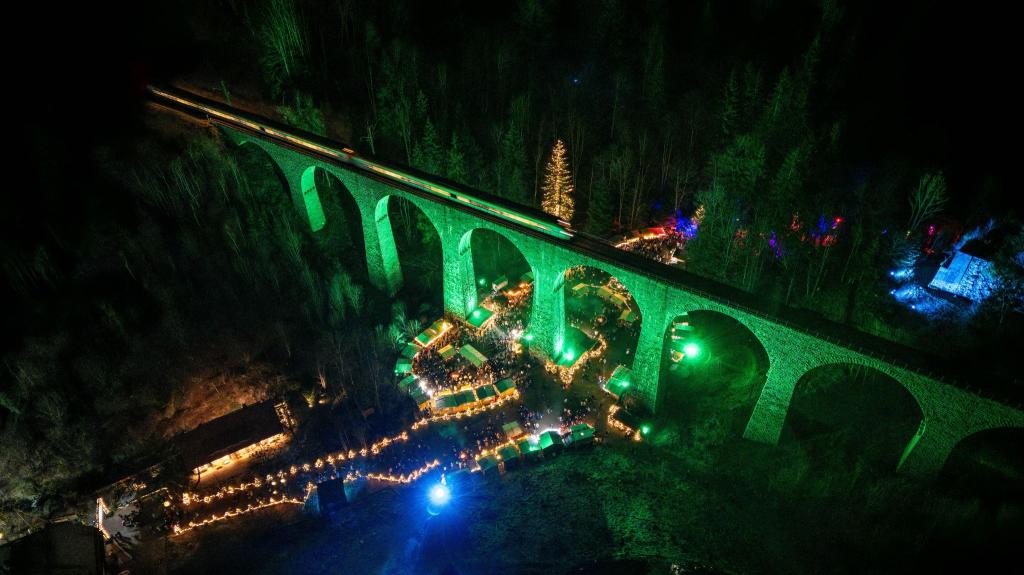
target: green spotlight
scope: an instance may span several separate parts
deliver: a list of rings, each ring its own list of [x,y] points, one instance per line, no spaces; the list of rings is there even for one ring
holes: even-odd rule
[[[480,278],[478,283],[482,286],[485,285],[486,285],[486,278]]]
[[[574,352],[571,350],[567,350],[563,355],[564,359],[568,361],[572,361],[574,358]]]
[[[472,314],[474,318],[479,317],[480,315],[480,311],[478,310],[474,310]]]
[[[535,337],[531,334],[527,334],[523,336],[526,341],[532,341],[534,338]]]
[[[700,353],[700,347],[695,343],[689,343],[684,346],[684,354],[689,358],[693,358],[697,357]]]
[[[645,424],[641,426],[641,434],[644,435],[648,435],[650,432],[650,426],[646,424]]]

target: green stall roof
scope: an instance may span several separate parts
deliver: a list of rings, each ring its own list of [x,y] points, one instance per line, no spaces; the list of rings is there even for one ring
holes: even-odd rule
[[[453,344],[448,344],[437,350],[442,359],[447,360],[454,356],[457,353]]]
[[[404,358],[399,358],[395,365],[395,374],[401,374],[410,373],[412,370],[412,364],[410,359]]]
[[[481,400],[488,399],[497,395],[497,392],[493,385],[489,384],[475,388],[476,393],[477,397]]]
[[[517,443],[518,451],[525,457],[531,457],[539,455],[541,451],[541,449],[538,444],[531,442],[529,438],[521,438]]]
[[[403,348],[401,352],[401,357],[411,359],[418,353],[420,348],[412,344],[406,344]]]
[[[585,442],[592,440],[594,435],[594,428],[585,423],[583,423],[572,426],[570,436],[572,443]]]
[[[468,323],[475,328],[479,328],[493,316],[493,312],[481,306],[474,309],[469,315],[467,319]]]
[[[615,396],[620,397],[629,391],[631,384],[631,370],[623,365],[619,365],[613,372],[605,386],[606,391]]]
[[[502,460],[507,461],[514,460],[519,458],[519,453],[514,446],[509,445],[499,450],[498,454],[500,455]]]
[[[493,455],[489,455],[479,459],[477,462],[480,467],[481,471],[486,472],[498,466],[498,462],[497,458]]]
[[[460,347],[460,354],[472,363],[475,367],[479,367],[484,364],[487,360],[486,356],[479,352],[476,348],[469,344]]]
[[[477,399],[475,393],[471,390],[467,390],[458,393],[453,396],[456,400],[459,406],[471,403],[474,403]]]
[[[546,450],[564,445],[564,441],[558,432],[554,430],[549,430],[539,435],[539,445],[542,450]]]
[[[417,386],[412,388],[411,395],[414,400],[418,405],[422,405],[431,401],[430,395]]]
[[[504,394],[509,391],[515,389],[515,385],[511,378],[505,378],[498,381],[495,386],[499,394]]]
[[[414,386],[414,385],[417,380],[417,376],[410,374],[401,380],[398,384],[399,388],[405,391],[408,391],[410,387]]]
[[[456,407],[460,404],[456,395],[445,395],[434,398],[435,409],[451,409]]]

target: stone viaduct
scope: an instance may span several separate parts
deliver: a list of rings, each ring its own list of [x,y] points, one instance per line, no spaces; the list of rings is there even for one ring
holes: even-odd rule
[[[377,287],[393,295],[404,279],[387,206],[394,196],[406,199],[420,209],[436,229],[441,244],[443,261],[443,299],[446,314],[463,320],[476,305],[476,290],[470,239],[475,230],[488,229],[508,239],[522,254],[535,275],[534,298],[528,332],[534,336],[533,345],[549,358],[560,354],[566,321],[563,282],[567,269],[580,265],[601,269],[620,281],[629,291],[640,311],[641,327],[632,369],[641,399],[653,410],[657,408],[658,389],[670,322],[683,313],[707,310],[727,315],[746,327],[761,344],[768,357],[766,379],[743,435],[748,439],[769,444],[778,443],[797,382],[811,369],[834,364],[864,366],[890,376],[914,397],[922,415],[918,430],[906,446],[896,467],[910,474],[925,475],[938,472],[957,443],[972,434],[991,429],[1024,426],[1024,412],[974,394],[843,345],[820,339],[798,328],[652,274],[631,263],[637,257],[626,253],[613,257],[602,257],[580,251],[571,243],[547,237],[481,214],[399,183],[386,182],[337,162],[323,159],[250,132],[221,125],[224,134],[237,146],[257,146],[267,154],[287,183],[293,203],[317,234],[326,224],[314,173],[320,169],[338,179],[351,195],[359,211],[370,280]]]

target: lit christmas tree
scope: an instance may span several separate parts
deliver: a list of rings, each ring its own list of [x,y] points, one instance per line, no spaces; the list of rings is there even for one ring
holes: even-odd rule
[[[546,212],[565,221],[571,221],[574,212],[574,208],[572,176],[568,165],[564,143],[559,138],[555,144],[549,161],[546,167],[544,183],[542,187],[543,194],[542,203],[542,209]]]

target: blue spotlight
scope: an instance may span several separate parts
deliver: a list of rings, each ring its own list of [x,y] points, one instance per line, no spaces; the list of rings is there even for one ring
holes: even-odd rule
[[[451,492],[447,485],[439,483],[431,487],[429,491],[428,496],[432,508],[440,508],[448,504],[451,498]]]

